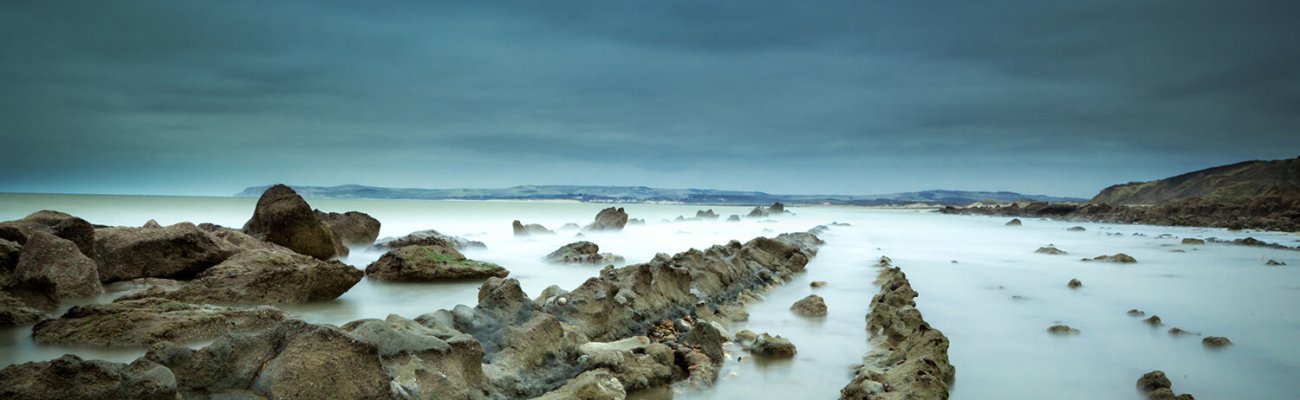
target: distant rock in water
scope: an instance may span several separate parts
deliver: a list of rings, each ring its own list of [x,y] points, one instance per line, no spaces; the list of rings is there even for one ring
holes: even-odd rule
[[[452,248],[443,246],[406,246],[390,251],[368,266],[365,271],[366,275],[372,279],[391,281],[424,282],[469,279],[485,279],[491,277],[505,277],[510,273],[504,268],[495,264],[467,259],[464,255]]]
[[[394,249],[407,246],[420,245],[434,245],[448,247],[459,250],[463,250],[473,248],[486,248],[484,243],[444,234],[430,228],[429,230],[417,231],[400,238],[381,240],[374,247],[378,249]]]
[[[755,338],[750,348],[751,353],[760,356],[772,358],[789,358],[794,357],[797,352],[796,346],[787,339],[780,336],[772,336],[767,333],[762,333]]]
[[[576,230],[581,229],[581,226],[575,223],[565,223],[564,225],[559,228],[559,230]],[[631,224],[634,219],[630,219],[628,224]]]
[[[1213,336],[1207,336],[1202,340],[1203,346],[1211,348],[1219,348],[1227,346],[1233,344],[1229,339],[1225,337]]]
[[[1288,265],[1284,262],[1279,261],[1271,259],[1269,259],[1265,264],[1265,265],[1270,266],[1285,266]]]
[[[592,242],[586,241],[580,241],[566,245],[547,255],[546,260],[557,263],[572,263],[595,264],[620,263],[624,262],[624,257],[610,253],[600,253],[598,245]]]
[[[1082,282],[1077,279],[1072,279],[1067,283],[1067,287],[1071,288],[1072,289],[1076,289],[1080,287],[1082,287]]]
[[[1145,312],[1136,309],[1132,309],[1127,312],[1127,316],[1134,317],[1141,317],[1145,315]]]
[[[741,219],[739,215],[733,214],[726,219],[727,222],[739,222]]]
[[[1086,231],[1086,228],[1085,228],[1081,226],[1074,226],[1069,228],[1068,227],[1067,231],[1076,232],[1081,232]]]
[[[1048,333],[1055,335],[1076,335],[1080,333],[1080,331],[1067,325],[1061,324],[1057,324],[1059,325],[1054,325],[1048,328]]]
[[[350,211],[345,213],[325,212],[314,210],[315,216],[329,226],[336,239],[345,246],[358,247],[371,246],[378,237],[382,224],[376,219],[367,214],[356,211]]]
[[[637,218],[629,218],[627,224],[628,225],[638,225],[638,226],[647,224],[645,223],[647,222],[643,219]]]
[[[286,247],[298,253],[324,260],[347,255],[348,251],[337,239],[329,225],[319,219],[305,200],[286,185],[275,185],[263,192],[257,203],[253,216],[244,226],[244,232],[260,239]]]
[[[1004,224],[1006,226],[1022,226],[1022,223],[1020,219],[1016,218],[1013,219]]]
[[[1126,254],[1122,253],[1118,253],[1114,255],[1104,255],[1095,257],[1091,259],[1082,259],[1082,261],[1089,262],[1095,261],[1098,262],[1123,263],[1136,263],[1137,260]]]
[[[1160,317],[1156,315],[1152,315],[1152,316],[1142,321],[1143,322],[1154,327],[1164,325]]]
[[[554,232],[539,224],[524,224],[518,220],[514,220],[512,223],[512,228],[514,236],[545,235],[554,235]]]
[[[824,300],[821,296],[815,295],[810,295],[792,304],[790,309],[799,315],[806,316],[818,317],[827,315],[828,310]]]
[[[618,208],[610,207],[602,210],[596,215],[595,220],[583,229],[587,231],[621,231],[628,222],[628,215],[623,208]]]
[[[1063,255],[1068,254],[1067,252],[1059,249],[1052,245],[1041,247],[1034,252],[1038,254],[1059,255]]]
[[[759,218],[780,215],[787,213],[783,204],[779,202],[777,202],[765,208],[761,206],[757,206],[748,213],[747,217],[754,218]]]
[[[1156,370],[1145,374],[1137,380],[1137,389],[1146,396],[1150,400],[1194,400],[1193,396],[1189,394],[1175,395],[1171,388],[1171,382],[1163,371]]]
[[[1205,245],[1206,241],[1201,239],[1193,238],[1185,238],[1181,240],[1181,244],[1186,245]]]
[[[698,220],[714,220],[719,218],[719,215],[715,213],[712,209],[707,210],[698,210],[694,218]]]

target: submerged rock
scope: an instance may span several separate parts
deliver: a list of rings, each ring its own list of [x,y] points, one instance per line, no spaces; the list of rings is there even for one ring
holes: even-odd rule
[[[11,365],[0,371],[0,398],[11,399],[120,399],[171,400],[179,398],[177,391],[177,380],[171,370],[154,362],[142,359],[126,364],[97,360],[84,360],[75,355],[69,354],[53,360]]]
[[[463,254],[453,248],[433,245],[427,246],[420,245],[403,247],[389,251],[367,267],[364,273],[372,279],[394,281],[404,281],[421,282],[466,279],[485,279],[489,277],[506,277],[510,271],[496,264],[467,259]]]
[[[546,259],[551,262],[558,263],[572,263],[595,264],[620,263],[624,262],[624,257],[610,253],[599,253],[599,246],[592,242],[586,241],[580,241],[566,245],[547,255]]]
[[[108,228],[96,230],[95,243],[100,279],[106,283],[147,277],[154,278],[188,279],[223,261],[236,252],[237,248],[190,223],[179,223],[168,227],[156,228]]]
[[[154,287],[140,294],[127,297],[163,297],[190,303],[237,304],[290,304],[333,299],[341,295],[357,283],[365,275],[362,271],[337,261],[324,261],[295,253],[271,250],[246,250],[199,274],[197,278],[172,289]]]
[[[318,219],[328,225],[336,240],[344,246],[358,247],[369,246],[375,242],[381,229],[381,222],[367,214],[356,211],[349,211],[344,213],[330,212],[323,212],[319,210],[313,210]]]
[[[818,288],[825,287],[828,283],[824,281],[813,281],[810,283],[810,287],[814,288]]]
[[[1067,325],[1062,324],[1054,325],[1047,330],[1050,334],[1057,335],[1076,335],[1080,333],[1080,331]]]
[[[1208,336],[1203,338],[1202,342],[1205,347],[1214,348],[1219,348],[1227,346],[1233,344],[1229,339],[1225,337],[1213,336]]]
[[[376,249],[395,249],[408,246],[423,245],[431,245],[447,247],[459,250],[475,248],[486,248],[484,243],[444,234],[430,228],[429,230],[417,231],[400,238],[381,241],[374,246]]]
[[[1069,228],[1068,227],[1067,231],[1076,232],[1081,232],[1086,231],[1086,228],[1085,228],[1081,226],[1074,226]]]
[[[1125,263],[1136,263],[1137,260],[1126,254],[1122,253],[1118,253],[1114,255],[1103,255],[1095,257],[1091,259],[1082,259],[1082,261],[1089,262],[1095,261],[1098,262]]]
[[[1072,279],[1067,283],[1067,287],[1071,288],[1072,289],[1076,289],[1082,286],[1082,282],[1077,279]]]
[[[38,344],[63,344],[111,346],[145,345],[161,341],[185,342],[213,338],[227,333],[256,331],[274,325],[285,318],[284,313],[272,307],[260,307],[245,309],[183,303],[159,298],[145,298],[134,300],[126,300],[105,304],[95,304],[72,307],[62,317],[42,321],[33,328],[32,336]]]
[[[271,187],[264,191],[258,201],[252,217],[243,227],[244,232],[260,239],[286,247],[298,253],[324,260],[328,260],[338,256],[347,256],[348,250],[338,239],[329,225],[320,219],[304,199],[288,186],[280,184]]]
[[[1265,264],[1265,265],[1270,266],[1283,266],[1288,265],[1284,262],[1281,262],[1276,260],[1270,259]]]
[[[618,208],[611,207],[600,210],[592,223],[586,226],[583,230],[590,231],[621,231],[628,222],[628,215],[623,208]]]
[[[19,280],[46,279],[54,284],[53,295],[59,298],[72,298],[93,296],[103,292],[97,267],[95,262],[83,254],[74,242],[43,232],[33,232],[23,247],[17,264],[13,269]]]
[[[1127,312],[1127,316],[1134,317],[1141,317],[1145,315],[1145,312],[1136,309],[1132,309]]]
[[[1152,315],[1152,316],[1142,321],[1143,322],[1154,327],[1163,325],[1162,321],[1160,317],[1156,315]]]
[[[1022,224],[1021,220],[1017,218],[1014,218],[1003,225],[1008,226],[1022,226]]]
[[[541,235],[552,235],[556,233],[539,224],[524,224],[518,220],[514,220],[512,223],[513,234],[516,236]]]
[[[1168,330],[1168,334],[1173,336],[1192,335],[1199,335],[1198,333],[1187,331],[1182,329],[1178,327],[1173,327]]]
[[[794,304],[789,308],[797,314],[805,316],[823,316],[827,315],[827,307],[822,297],[814,294],[815,295],[810,295],[794,303]]]
[[[1068,254],[1067,252],[1059,249],[1052,245],[1041,247],[1034,252],[1038,254],[1059,255],[1063,255]]]
[[[741,221],[741,219],[739,215],[733,214],[727,217],[726,221],[729,222],[737,222]]]
[[[751,353],[760,356],[772,358],[789,358],[794,357],[797,352],[795,345],[788,340],[780,336],[772,336],[766,333],[757,336],[750,348]]]

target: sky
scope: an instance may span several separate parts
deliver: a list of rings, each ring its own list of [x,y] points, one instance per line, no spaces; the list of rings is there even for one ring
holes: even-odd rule
[[[1300,151],[1300,1],[824,1],[474,1],[470,2],[166,1],[12,1],[0,3],[0,192],[230,195],[246,187],[273,183],[441,188],[487,188],[529,184],[625,185],[750,190],[787,194],[873,194],[932,189],[983,190],[1089,197],[1110,184],[1154,179],[1241,160],[1293,158]]]

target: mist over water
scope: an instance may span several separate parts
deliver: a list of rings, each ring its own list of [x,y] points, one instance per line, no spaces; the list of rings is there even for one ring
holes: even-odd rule
[[[793,360],[765,362],[729,345],[730,356],[715,387],[700,391],[658,390],[634,395],[634,399],[835,398],[868,348],[864,317],[876,288],[874,260],[887,254],[907,275],[920,296],[915,301],[928,322],[951,338],[950,358],[958,370],[953,399],[1052,398],[1057,399],[1140,398],[1133,384],[1142,373],[1161,368],[1169,374],[1178,393],[1191,393],[1202,399],[1291,398],[1300,388],[1300,348],[1293,337],[1300,331],[1300,277],[1300,252],[1227,245],[1188,246],[1179,244],[1182,237],[1233,239],[1246,236],[1296,246],[1300,238],[1294,234],[1205,229],[1060,222],[1026,219],[1023,227],[1005,227],[999,218],[941,215],[922,211],[835,207],[794,207],[792,216],[725,222],[726,215],[747,213],[749,208],[623,204],[630,216],[648,221],[645,226],[629,225],[623,232],[597,234],[558,229],[565,223],[588,224],[599,209],[610,205],[563,202],[348,200],[307,199],[313,207],[326,211],[363,211],[382,221],[381,238],[429,229],[484,242],[488,249],[465,251],[468,257],[504,265],[532,297],[553,284],[571,291],[602,267],[547,264],[542,258],[562,245],[587,239],[633,263],[648,261],[656,255],[796,231],[836,221],[853,225],[833,227],[821,237],[827,241],[805,271],[748,308],[751,320],[730,326],[787,337],[799,348]],[[97,224],[137,226],[152,218],[165,225],[186,221],[239,227],[251,216],[256,198],[227,198],[0,194],[0,220],[17,219],[42,208],[64,211]],[[298,319],[333,324],[397,314],[409,318],[459,304],[475,305],[479,282],[400,284],[363,280],[336,301],[282,307]],[[55,358],[69,352],[92,358],[128,361],[143,354],[143,349],[108,350],[32,344],[29,326],[0,330],[0,365]],[[788,306],[812,292],[824,297],[830,312],[825,318],[804,318],[791,313]],[[1174,337],[1165,332],[1173,326],[1205,335],[1226,336],[1236,344],[1220,350],[1204,349],[1198,336]],[[509,225],[515,219],[556,229],[558,235],[515,237]],[[1122,252],[1136,257],[1138,264],[1083,263],[1078,259]],[[704,222],[663,222],[711,207],[722,219]],[[344,262],[362,269],[382,253],[355,248]],[[1124,313],[1133,307],[1161,317],[1166,325],[1155,329]],[[1082,331],[1078,336],[1049,336],[1046,327],[1062,322]],[[1034,254],[1034,250],[1050,243],[1071,254],[1057,256]],[[1265,267],[1267,258],[1289,263],[1287,267]],[[1071,277],[1085,285],[1076,291],[1065,287]],[[825,288],[809,288],[814,280],[830,282]],[[1086,232],[1065,231],[1076,224],[1086,227]],[[112,293],[85,302],[111,300]]]

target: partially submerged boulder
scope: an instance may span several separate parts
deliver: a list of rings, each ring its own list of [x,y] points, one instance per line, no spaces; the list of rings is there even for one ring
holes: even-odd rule
[[[1008,226],[1022,226],[1022,224],[1021,220],[1017,218],[1014,218],[1003,225]]]
[[[780,336],[772,336],[766,333],[757,336],[750,347],[751,353],[760,356],[772,358],[789,358],[794,357],[797,352],[796,346],[787,339]]]
[[[431,245],[429,246],[408,246],[392,250],[382,256],[366,268],[366,275],[373,279],[393,281],[411,281],[420,282],[468,279],[485,279],[489,277],[506,277],[510,272],[499,265],[468,259],[458,251],[449,247]]]
[[[524,224],[518,220],[514,220],[512,223],[512,228],[514,236],[543,235],[553,235],[556,233],[539,224]]]
[[[289,304],[332,299],[337,298],[357,283],[365,275],[362,271],[337,261],[324,261],[291,252],[268,250],[246,250],[199,274],[194,280],[185,283],[176,289],[153,288],[133,297],[162,297],[193,303],[236,304],[258,305],[265,304]]]
[[[356,211],[349,211],[344,213],[330,212],[323,212],[319,210],[314,210],[315,216],[329,227],[337,241],[344,246],[353,247],[362,247],[372,245],[378,237],[381,227],[381,222],[367,214]]]
[[[1091,259],[1084,258],[1080,261],[1090,262],[1094,261],[1099,262],[1122,263],[1122,264],[1135,263],[1138,261],[1134,258],[1124,253],[1118,253],[1113,255],[1103,255],[1095,257]]]
[[[1214,348],[1220,348],[1233,344],[1229,339],[1225,337],[1215,336],[1208,336],[1203,338],[1202,342],[1205,347]]]
[[[49,344],[115,346],[146,345],[161,341],[188,342],[213,338],[227,333],[257,331],[276,324],[285,319],[284,313],[272,307],[238,308],[183,303],[161,298],[145,298],[73,307],[60,317],[42,321],[33,328],[32,335],[37,344]]]
[[[189,223],[179,223],[168,227],[158,228],[108,228],[96,230],[96,244],[99,278],[105,283],[148,277],[156,278],[189,279],[209,268],[220,263],[239,250],[208,232],[204,231]]]
[[[1181,240],[1181,244],[1186,245],[1205,245],[1206,241],[1202,239],[1194,238],[1185,238]]]
[[[596,216],[594,221],[590,224],[583,228],[586,231],[621,231],[628,222],[628,214],[621,208],[610,207],[601,210]]]
[[[1138,391],[1146,395],[1149,400],[1193,400],[1194,396],[1187,394],[1175,395],[1171,387],[1172,384],[1163,371],[1157,370],[1144,374],[1137,382]]]
[[[1049,327],[1047,331],[1051,334],[1056,335],[1076,335],[1080,333],[1080,331],[1067,325],[1063,324],[1057,324]]]
[[[95,261],[82,254],[74,242],[43,232],[33,232],[22,249],[19,261],[14,270],[18,278],[24,280],[44,277],[54,284],[54,297],[62,298],[89,297],[103,292]]]
[[[179,398],[177,391],[177,380],[171,370],[152,361],[142,359],[126,364],[97,360],[84,360],[75,355],[69,354],[53,360],[11,365],[0,371],[0,398],[11,399],[120,399],[173,400]]]
[[[329,225],[317,217],[308,203],[291,188],[283,184],[273,186],[264,191],[258,201],[252,217],[243,227],[244,232],[260,239],[284,246],[298,253],[325,260],[348,255],[348,250],[337,238]]]
[[[395,249],[407,246],[420,245],[434,245],[452,248],[459,250],[464,250],[472,248],[487,248],[482,242],[470,240],[459,237],[443,234],[430,228],[429,230],[417,231],[400,238],[383,240],[376,244],[375,248],[382,249]]]
[[[810,295],[794,303],[790,308],[793,311],[797,314],[804,316],[811,316],[818,317],[827,315],[827,307],[822,297],[814,294],[815,295]]]
[[[625,259],[621,256],[610,253],[600,253],[598,245],[592,242],[586,241],[580,241],[566,245],[547,255],[546,259],[551,262],[558,263],[604,264],[615,263],[622,263]]]
[[[1067,287],[1071,288],[1072,289],[1076,289],[1082,286],[1082,282],[1077,279],[1072,279],[1067,283]]]
[[[1047,246],[1041,247],[1036,250],[1035,253],[1039,254],[1058,255],[1062,255],[1069,254],[1065,251],[1061,250],[1057,248],[1053,245],[1049,245]]]

